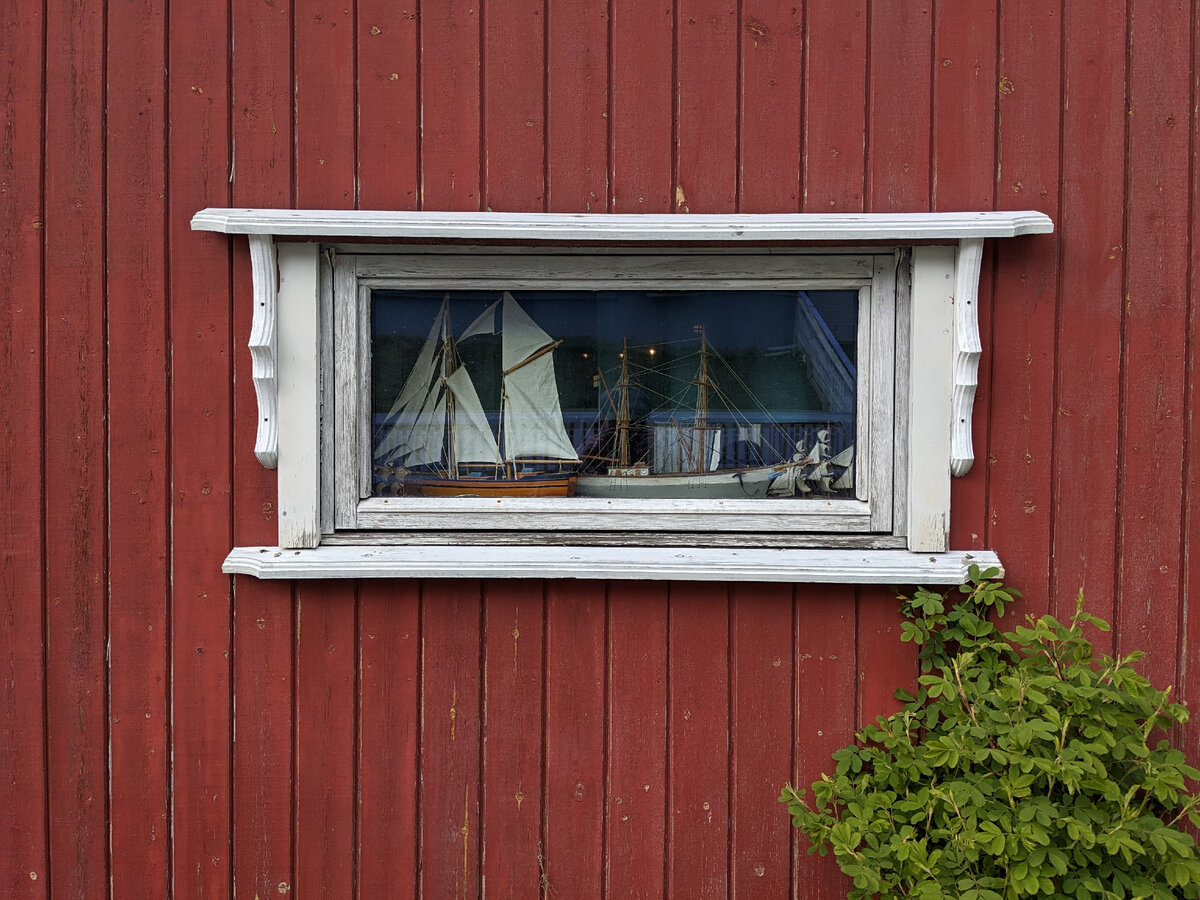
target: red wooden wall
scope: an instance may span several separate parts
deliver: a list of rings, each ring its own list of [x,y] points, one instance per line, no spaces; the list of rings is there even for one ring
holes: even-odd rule
[[[476,581],[269,584],[219,573],[230,545],[272,542],[274,480],[252,456],[256,412],[247,350],[250,275],[245,241],[189,231],[190,215],[206,205],[705,213],[1036,208],[1054,217],[1057,233],[988,247],[982,290],[985,345],[973,472],[954,486],[954,545],[997,549],[1031,611],[1068,611],[1081,586],[1120,649],[1147,648],[1151,676],[1200,698],[1200,623],[1187,598],[1200,569],[1200,453],[1194,421],[1200,214],[1199,5],[1193,1],[619,0],[192,0],[167,7],[159,0],[8,0],[0,17],[0,336],[0,548],[0,897],[430,897],[837,896],[844,886],[830,864],[806,857],[775,797],[784,780],[806,783],[914,670],[887,594],[848,587]],[[1177,736],[1195,753],[1196,731]]]

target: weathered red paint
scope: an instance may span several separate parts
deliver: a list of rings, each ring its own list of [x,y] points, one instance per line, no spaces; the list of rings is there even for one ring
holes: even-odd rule
[[[783,780],[807,784],[916,670],[888,592],[847,587],[485,581],[268,584],[219,574],[228,546],[271,541],[275,477],[252,457],[257,411],[248,358],[249,266],[244,242],[188,229],[197,208],[223,205],[689,213],[1034,208],[1054,216],[1056,234],[988,245],[979,301],[985,348],[974,431],[977,465],[954,489],[953,544],[999,550],[1029,610],[1068,613],[1081,586],[1094,610],[1114,621],[1113,647],[1150,650],[1147,671],[1187,700],[1200,696],[1197,625],[1186,595],[1197,576],[1194,369],[1200,202],[1195,6],[1107,4],[1100,12],[1030,2],[897,4],[687,0],[488,4],[349,2],[80,5],[56,0],[22,7],[0,23],[5,136],[0,155],[0,393],[5,397],[0,446],[0,809],[2,896],[460,896],[759,896],[836,897],[846,888],[831,861],[808,856],[774,799]],[[1177,735],[1194,752],[1195,727]]]

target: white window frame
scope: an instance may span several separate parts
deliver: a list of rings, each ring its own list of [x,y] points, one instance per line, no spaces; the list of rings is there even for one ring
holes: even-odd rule
[[[692,542],[725,532],[743,532],[744,543],[824,543],[825,534],[892,534],[896,316],[896,253],[774,252],[680,253],[666,250],[618,253],[570,250],[375,246],[342,247],[322,257],[321,278],[333,284],[333,303],[323,330],[334,372],[332,391],[327,378],[323,408],[336,408],[332,453],[323,454],[323,484],[334,516],[323,516],[324,535],[347,530],[402,531],[522,531],[531,543],[560,532],[626,534],[625,544],[653,539],[655,532],[690,533]],[[362,428],[369,419],[369,302],[372,289],[586,290],[611,289],[851,290],[859,292],[857,436],[859,482],[856,499],[807,499],[790,502],[573,498],[476,498],[370,497],[369,437]]]
[[[955,583],[963,580],[970,565],[1000,565],[994,553],[949,551],[950,476],[966,474],[973,461],[969,432],[980,346],[976,314],[978,277],[984,239],[1051,232],[1051,220],[1035,212],[936,213],[903,215],[654,216],[342,212],[277,210],[204,210],[193,219],[193,229],[249,234],[255,289],[255,317],[250,342],[260,409],[256,453],[265,466],[278,468],[279,547],[234,548],[224,570],[266,577],[563,577],[723,579],[794,581]],[[645,252],[648,243],[731,263],[749,256],[795,261],[842,254],[877,257],[895,253],[906,262],[895,270],[899,337],[893,362],[895,439],[890,463],[892,524],[884,536],[874,529],[879,519],[858,534],[822,532],[818,516],[805,526],[792,514],[785,533],[810,535],[810,546],[755,540],[768,514],[751,508],[739,529],[738,511],[720,513],[717,506],[664,510],[674,516],[673,535],[633,546],[598,546],[570,534],[588,535],[615,517],[572,500],[511,502],[482,529],[488,543],[446,536],[445,528],[462,532],[463,513],[474,518],[469,498],[452,498],[446,511],[422,498],[402,511],[412,529],[376,508],[386,501],[354,503],[352,528],[339,539],[336,458],[336,444],[359,411],[330,407],[338,316],[348,315],[346,304],[334,304],[335,280],[357,293],[359,265],[339,265],[338,257],[377,239],[487,243],[479,258],[515,239],[539,249],[512,253],[511,260],[553,258],[558,249],[586,244]],[[547,543],[519,537],[520,550],[496,536],[532,517],[556,537]],[[394,244],[385,278],[394,278],[397,264],[431,256]],[[592,265],[606,253],[580,257]],[[387,533],[363,530],[385,523]]]

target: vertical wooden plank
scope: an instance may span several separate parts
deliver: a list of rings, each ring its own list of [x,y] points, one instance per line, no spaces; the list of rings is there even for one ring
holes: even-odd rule
[[[739,211],[745,213],[796,211],[800,208],[800,176],[801,96],[803,49],[803,4],[796,0],[752,0],[743,5],[740,27],[741,78],[739,148]]]
[[[1200,455],[1196,450],[1200,436],[1196,430],[1197,418],[1193,412],[1188,415],[1184,518],[1183,581],[1181,621],[1182,637],[1179,649],[1179,691],[1175,698],[1194,709],[1200,693],[1200,616],[1192,599],[1200,574],[1200,551],[1197,544],[1200,506],[1196,491],[1200,478]],[[1189,294],[1191,313],[1189,324],[1189,366],[1194,366],[1196,348],[1200,346],[1200,336],[1197,332],[1200,320],[1196,314],[1200,293],[1200,240],[1196,239],[1200,222],[1200,112],[1193,107],[1190,125],[1192,134],[1190,218],[1191,256]],[[1178,744],[1191,759],[1200,745],[1200,723],[1195,716],[1182,728]],[[1194,42],[1191,63],[1192,90],[1200,92],[1200,43]],[[1194,412],[1198,398],[1195,378],[1189,378],[1187,384],[1187,407]],[[1200,26],[1200,9],[1193,12],[1192,31]]]
[[[731,679],[732,782],[731,786],[731,897],[786,896],[791,881],[790,822],[777,801],[781,787],[791,778],[793,735],[793,586],[744,584],[733,587],[730,646],[732,656]]]
[[[1116,518],[1118,479],[1119,394],[1121,347],[1123,244],[1123,184],[1112,173],[1125,171],[1125,45],[1114,38],[1125,31],[1126,3],[1114,2],[1095,10],[1064,4],[1064,94],[1062,115],[1061,208],[1056,226],[1061,247],[1057,370],[1058,396],[1055,410],[1053,564],[1049,609],[1057,616],[1069,618],[1078,591],[1084,590],[1090,610],[1111,622],[1114,612]],[[1100,646],[1108,646],[1112,633],[1092,635]]]
[[[932,103],[931,120],[933,138],[930,191],[933,210],[987,210],[993,207],[994,191],[997,24],[995,0],[965,5],[948,0],[935,0],[933,7]]]
[[[669,0],[651,3],[646,0],[611,0],[610,127],[610,186],[609,211],[622,213],[665,212],[672,208],[673,68],[673,3]]]
[[[676,69],[675,160],[674,211],[702,213],[732,212],[736,210],[737,194],[739,119],[738,7],[732,0],[677,0],[676,23]]]
[[[598,896],[602,893],[604,862],[605,732],[606,590],[604,582],[551,582],[547,590],[546,633],[546,707],[545,864],[546,892],[563,896]]]
[[[850,636],[855,632],[856,620],[852,589],[820,586],[796,586],[793,669],[795,701],[792,742],[794,749],[794,787],[805,790],[811,801],[811,784],[833,769],[832,753],[852,742],[856,724],[857,693],[856,688],[857,662]],[[793,830],[792,845],[794,872],[791,896],[815,900],[845,897],[850,885],[831,858],[808,855],[808,842]]]
[[[0,895],[18,898],[47,897],[50,885],[45,758],[44,586],[44,480],[41,466],[43,419],[42,270],[44,223],[42,196],[44,165],[41,126],[44,118],[43,43],[44,18],[41,4],[14,6],[0,21],[0,104],[6,129],[0,152],[0,266],[0,334],[0,393],[5,399],[5,415],[0,416],[0,543],[5,549],[5,564],[0,567],[0,631],[17,639],[0,640],[0,772],[0,809],[23,811],[21,815],[7,815],[0,827],[0,843],[9,850],[0,856]]]
[[[421,0],[420,37],[421,208],[464,211],[481,209],[481,136],[480,121],[481,99],[480,11],[477,5],[466,6],[452,0]]]
[[[354,895],[355,761],[355,722],[356,704],[354,596],[343,583],[313,581],[297,587],[296,708],[295,888],[300,896],[319,895],[349,897]]]
[[[295,165],[297,200],[303,208],[349,209],[354,207],[356,199],[355,176],[355,113],[354,18],[353,5],[329,0],[298,0],[294,7],[295,75]]]
[[[170,196],[168,246],[171,357],[170,384],[172,527],[171,669],[172,813],[172,890],[176,896],[225,897],[231,890],[231,580],[219,570],[231,538],[231,360],[228,238],[191,232],[188,221],[197,209],[229,204],[228,7],[222,0],[211,0],[170,9],[168,42],[168,83]]]
[[[164,137],[165,117],[165,19],[162,8],[113,0],[107,15],[122,26],[108,31],[106,159],[106,253],[108,304],[109,509],[112,525],[109,537],[109,662],[111,891],[114,896],[165,896],[168,892],[167,596],[168,592],[167,351],[164,237],[166,226]]]
[[[605,846],[607,897],[665,897],[666,835],[668,588],[664,583],[622,583],[619,590],[610,589],[608,656],[608,733]]]
[[[824,3],[805,4],[804,134],[801,155],[803,212],[854,212],[863,210],[866,159],[867,59],[867,0],[850,0],[838,8]],[[857,637],[860,626],[854,586],[811,586],[796,588],[796,700],[794,729],[804,722],[804,732],[795,731],[795,786],[807,789],[829,765],[829,753],[853,740],[857,707]],[[832,860],[808,855],[806,843],[793,831],[791,846],[793,858],[792,897],[844,897],[846,883]]]
[[[1115,642],[1121,652],[1177,647],[1179,636],[1181,502],[1185,383],[1191,376],[1185,357],[1187,347],[1189,264],[1188,225],[1191,151],[1186,123],[1193,105],[1192,86],[1180,79],[1163,79],[1162,72],[1187,72],[1192,53],[1191,9],[1178,3],[1159,2],[1130,6],[1129,33],[1126,265],[1121,447],[1119,609]],[[1170,652],[1150,652],[1140,670],[1159,686],[1176,683],[1175,660]]]
[[[858,590],[858,614],[860,622],[857,651],[858,659],[858,703],[856,729],[874,721],[879,716],[886,716],[898,710],[900,706],[894,695],[896,688],[915,689],[917,663],[913,645],[900,641],[900,628],[903,618],[899,612],[900,603],[890,589],[862,585]]]
[[[803,212],[854,212],[863,210],[866,134],[867,85],[867,0],[845,0],[840,4],[806,3],[805,10],[804,136],[802,154]]]
[[[46,78],[45,167],[45,432],[42,452],[45,477],[46,581],[46,702],[51,874],[50,889],[55,896],[83,896],[107,880],[106,682],[104,652],[107,625],[105,536],[106,530],[105,320],[103,172],[94,162],[104,158],[104,20],[100,10],[64,1],[46,3]]]
[[[892,3],[883,2],[871,5],[870,34],[869,130],[867,208],[879,212],[924,211],[929,208],[930,182],[930,66],[932,31],[932,4]]]
[[[477,583],[425,582],[421,604],[419,765],[417,895],[429,897],[466,897],[480,892],[481,772],[480,589]],[[480,8],[441,0],[422,0],[419,21],[421,157],[419,161],[421,208],[471,211],[481,208],[481,93],[482,61]]]
[[[414,0],[399,6],[386,0],[359,0],[357,7],[357,30],[356,41],[359,148],[357,157],[360,207],[366,209],[416,209],[418,202],[420,139],[419,3]]]
[[[295,723],[296,737],[295,879],[299,895],[353,896],[356,822],[357,605],[355,585],[344,582],[297,586]],[[303,0],[294,8],[295,198],[300,208],[353,208],[356,198],[356,158],[354,41],[354,6],[325,0]],[[285,512],[284,479],[289,468],[281,445],[279,476],[281,512]],[[280,330],[280,347],[285,347],[291,319],[283,319]],[[280,255],[281,297],[287,286],[284,255]],[[311,406],[297,410],[307,426],[313,424]],[[318,472],[305,470],[305,485],[312,485]],[[287,409],[280,407],[281,432],[286,430]],[[316,274],[305,262],[305,279]]]
[[[878,212],[923,211],[930,207],[931,183],[931,104],[932,4],[875,3],[870,6],[867,179],[866,209]],[[892,692],[916,670],[911,646],[900,643],[897,605],[886,590],[858,589],[858,726],[897,708]],[[938,459],[936,447],[943,449],[941,459],[948,458],[949,395],[944,398],[945,419],[933,418],[934,430],[927,438],[916,426],[919,412],[910,402],[910,433],[930,441],[929,458]],[[934,516],[920,521],[926,528],[909,530],[910,546],[943,547],[948,523]],[[910,524],[915,521],[913,495],[923,487],[919,475],[910,479],[908,510]],[[919,251],[914,251],[913,294],[917,293]],[[922,332],[913,309],[913,341]],[[944,505],[944,489],[938,489],[936,506]],[[914,359],[922,356],[916,344],[910,350]],[[949,367],[951,353],[942,355]],[[946,293],[952,292],[952,278]]]
[[[933,139],[931,197],[933,210],[991,210],[994,204],[997,24],[995,3],[987,2],[967,5],[946,0],[934,3],[933,103],[932,114]],[[972,429],[972,442],[976,463],[965,477],[952,479],[951,547],[955,549],[981,549],[985,547],[987,508],[988,413],[991,400],[990,357],[986,356],[980,363]],[[991,264],[990,245],[985,244],[977,310],[986,353],[992,313]]]
[[[538,896],[546,868],[540,861],[549,856],[543,844],[543,705],[545,662],[543,583],[499,580],[485,583],[484,616],[485,679],[483,713],[484,744],[481,822],[484,851],[483,878],[489,894],[506,898]]]
[[[1009,580],[1024,592],[1027,612],[1046,611],[1049,585],[1051,451],[1055,412],[1053,359],[1056,322],[1056,239],[1050,235],[997,243],[991,374],[991,435],[989,465],[988,545],[1012,564]],[[1061,23],[1058,6],[1000,3],[999,41],[997,206],[1004,209],[1038,209],[1057,221],[1058,141],[1045,138],[1059,131]]]
[[[453,898],[477,896],[481,892],[480,867],[481,665],[481,595],[478,581],[456,580],[424,582],[422,600],[422,645],[421,686],[419,888],[416,896]]]
[[[417,823],[419,711],[418,704],[420,621],[420,583],[413,581],[388,582],[370,581],[360,585],[359,657],[359,714],[357,818],[357,885],[359,898],[415,895],[417,883]]]
[[[501,211],[539,211],[544,208],[545,194],[545,17],[544,0],[506,0],[483,5],[483,181],[485,209]]]
[[[295,640],[291,584],[265,582],[245,577],[235,579],[234,616],[234,679],[236,694],[236,717],[233,756],[234,881],[236,893],[262,897],[287,892],[295,880],[292,851],[293,773],[294,761],[292,703]],[[242,462],[257,464],[252,452],[253,434],[248,441],[238,443],[245,456]],[[273,543],[268,523],[258,543]]]
[[[608,185],[608,86],[610,75],[608,67],[608,0],[577,0],[568,4],[546,4],[547,26],[547,136],[547,210],[554,212],[605,212],[607,207]]]
[[[729,716],[729,588],[721,583],[671,586],[669,616],[669,684],[668,897],[723,897],[729,892],[730,805],[729,778],[730,749]]]
[[[723,584],[670,587],[668,614],[668,775],[666,890],[668,896],[727,896],[730,891],[730,837],[729,588]],[[738,6],[721,0],[678,0],[675,18],[675,143],[673,211],[715,213],[737,210],[739,121]]]
[[[292,854],[293,736],[292,702],[295,640],[291,584],[236,577],[234,581],[234,676],[236,720],[232,762],[234,891],[236,896],[278,896],[295,882]],[[292,42],[290,8],[277,4],[235,4],[232,9],[233,204],[241,206],[285,208],[292,205]],[[233,239],[234,438],[233,443],[234,545],[274,545],[278,538],[276,473],[261,467],[253,452],[259,415],[247,343],[251,331],[253,300],[248,248],[244,240]]]
[[[360,587],[359,646],[360,650],[358,820],[357,838],[358,892],[364,898],[417,890],[418,779],[420,626],[420,589],[416,582],[397,585],[365,583]],[[421,23],[416,4],[397,9],[393,4],[361,0],[357,13],[358,169],[360,204],[367,209],[412,209],[419,204],[421,133]]]

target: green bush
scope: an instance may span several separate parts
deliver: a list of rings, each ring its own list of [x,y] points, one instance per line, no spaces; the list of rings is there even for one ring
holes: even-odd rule
[[[998,573],[973,569],[963,597],[947,611],[947,597],[924,590],[903,598],[903,639],[917,644],[921,668],[917,696],[897,690],[903,709],[860,731],[856,743],[833,754],[837,770],[813,784],[814,808],[805,804],[803,792],[786,785],[780,798],[812,843],[809,853],[833,851],[840,867],[853,881],[850,898],[953,897],[962,900],[998,900],[1031,896],[1079,898],[1200,898],[1200,860],[1193,837],[1180,828],[1185,818],[1200,826],[1199,796],[1189,792],[1185,780],[1200,777],[1165,740],[1148,741],[1187,719],[1187,712],[1131,667],[1141,654],[1095,657],[1082,626],[1109,627],[1084,611],[1081,596],[1069,625],[1045,615],[1002,635],[987,617],[991,610],[999,617],[1016,593],[989,579]]]

